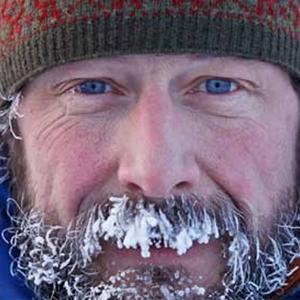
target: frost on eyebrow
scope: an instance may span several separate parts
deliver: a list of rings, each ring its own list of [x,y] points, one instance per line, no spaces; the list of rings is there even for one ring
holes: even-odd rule
[[[219,299],[252,300],[260,300],[274,291],[285,285],[286,279],[289,274],[289,263],[300,256],[299,251],[300,239],[296,234],[299,222],[299,215],[287,216],[276,229],[279,234],[275,237],[270,236],[268,242],[264,246],[260,242],[259,237],[249,235],[241,216],[231,203],[230,199],[223,199],[219,208],[213,207],[202,202],[201,208],[188,198],[183,196],[179,199],[171,198],[166,200],[166,205],[162,208],[142,200],[135,202],[125,197],[111,197],[108,206],[96,205],[85,215],[78,219],[75,227],[70,224],[67,230],[57,226],[49,226],[45,224],[43,216],[33,210],[27,213],[21,211],[18,215],[11,216],[14,226],[3,233],[4,237],[8,233],[13,234],[8,241],[11,245],[11,253],[16,247],[20,252],[20,256],[14,259],[12,266],[12,274],[21,273],[36,292],[40,299],[51,299],[49,292],[59,292],[59,299],[95,299],[96,296],[104,300],[124,295],[130,292],[130,285],[125,278],[119,280],[118,274],[108,282],[99,282],[99,272],[93,273],[91,267],[94,259],[102,253],[102,246],[105,241],[115,242],[118,247],[138,249],[146,262],[151,252],[151,247],[170,247],[181,256],[194,243],[207,243],[211,238],[220,239],[226,236],[227,244],[227,250],[224,254],[227,261],[228,269],[223,279],[224,290],[218,294]],[[196,295],[206,292],[200,287],[192,289],[193,285],[185,285]],[[170,291],[166,288],[158,291],[163,299]],[[173,299],[182,299],[181,293],[175,295]],[[134,274],[134,280],[138,279],[139,274]]]

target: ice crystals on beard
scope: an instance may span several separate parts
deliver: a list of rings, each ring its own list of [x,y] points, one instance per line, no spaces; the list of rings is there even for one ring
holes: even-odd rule
[[[44,225],[43,218],[37,213],[32,211],[27,217],[19,207],[20,213],[18,216],[10,216],[14,223],[19,224],[19,227],[15,229],[11,228],[7,229],[8,232],[14,233],[10,240],[12,248],[18,247],[20,254],[20,259],[14,259],[17,268],[20,273],[26,274],[27,280],[32,282],[38,286],[45,282],[49,284],[56,282],[62,282],[62,279],[56,274],[59,274],[58,270],[63,269],[71,261],[69,255],[64,250],[67,246],[67,242],[61,242],[56,233],[62,229],[60,226],[48,227]],[[46,229],[46,233],[44,236],[42,231]],[[59,248],[61,251],[57,252]]]
[[[91,255],[100,253],[102,248],[99,243],[99,239],[102,238],[107,241],[115,238],[118,248],[135,249],[140,248],[142,258],[148,258],[151,256],[150,249],[152,245],[157,248],[164,247],[174,249],[178,255],[184,254],[192,247],[194,242],[201,244],[208,243],[212,237],[219,238],[220,234],[215,215],[205,209],[199,215],[193,205],[182,196],[181,200],[177,203],[171,198],[166,200],[166,205],[164,209],[155,209],[153,204],[146,203],[142,200],[135,203],[129,202],[129,197],[125,196],[118,198],[114,197],[110,198],[111,206],[106,217],[104,217],[99,206],[98,213],[93,212],[88,222],[87,229],[84,235],[84,244],[82,248],[85,263],[91,262]],[[177,209],[179,205],[181,209]]]
[[[83,236],[82,243],[79,248],[81,252],[82,258],[82,267],[86,267],[88,263],[92,262],[92,256],[95,255],[99,254],[102,250],[102,248],[99,242],[99,238],[101,237],[102,233],[100,229],[100,226],[101,222],[104,218],[100,211],[96,218],[95,216],[96,212],[94,209],[91,213],[86,226],[86,229]]]
[[[108,240],[113,237],[118,239],[117,240],[121,239],[124,235],[124,222],[125,220],[121,217],[125,215],[126,209],[126,205],[129,199],[128,197],[124,195],[123,198],[110,197],[110,201],[114,204],[109,213],[109,214],[108,218],[102,222],[101,227],[101,232],[102,230],[104,240]]]
[[[233,277],[230,283],[230,284],[234,284],[238,281],[237,278],[241,282],[241,286],[243,286],[244,285],[246,280],[245,276],[249,271],[250,270],[245,270],[245,262],[249,258],[250,248],[249,240],[244,234],[240,233],[238,235],[234,237],[234,238],[230,244],[229,249],[230,257],[228,261],[228,266],[230,266],[232,270]]]
[[[173,249],[177,249],[178,256],[186,253],[188,249],[192,247],[193,243],[193,241],[192,239],[186,230],[187,229],[182,229],[182,230],[177,236],[175,242],[172,243],[171,246]]]
[[[300,257],[299,250],[299,219],[293,220],[289,213],[285,219],[279,221],[280,226],[275,227],[279,233],[276,238],[266,237],[268,241],[266,246],[262,247],[257,236],[248,236],[244,221],[229,200],[225,198],[220,202],[220,206],[213,207],[210,202],[202,203],[198,198],[199,208],[193,206],[192,202],[174,201],[163,210],[156,209],[145,203],[138,204],[132,201],[124,205],[125,197],[111,200],[111,209],[104,210],[97,205],[83,217],[84,224],[78,224],[75,231],[70,228],[57,233],[52,227],[44,225],[42,216],[33,212],[10,217],[16,226],[10,229],[12,236],[10,240],[11,249],[18,248],[20,255],[14,262],[12,270],[17,268],[32,285],[40,300],[51,299],[43,291],[58,291],[60,300],[72,300],[111,299],[105,297],[105,291],[109,291],[110,295],[117,296],[124,291],[124,286],[115,287],[112,282],[107,285],[103,282],[97,286],[91,286],[90,276],[99,274],[90,274],[88,268],[82,267],[82,260],[93,261],[92,257],[96,255],[101,247],[99,243],[107,232],[103,230],[102,224],[108,220],[113,209],[118,216],[115,220],[115,227],[112,232],[121,232],[119,241],[124,247],[124,241],[130,224],[137,224],[132,220],[145,220],[146,227],[149,231],[148,241],[157,247],[159,241],[169,247],[173,245],[175,250],[188,248],[188,241],[183,241],[182,245],[176,245],[176,238],[182,234],[197,242],[203,235],[208,234],[212,237],[228,235],[232,237],[228,240],[228,262],[229,268],[223,279],[224,295],[220,295],[220,299],[251,300],[263,299],[272,292],[283,286],[290,273],[287,268],[289,263]],[[136,238],[136,247],[141,248],[139,243]],[[116,239],[113,233],[109,239]],[[130,282],[126,287],[131,288]],[[215,223],[219,229],[216,231]],[[179,205],[181,209],[175,209]],[[86,267],[90,266],[85,262]]]
[[[141,249],[141,255],[145,258],[150,257],[150,247],[152,244],[152,238],[155,238],[155,234],[151,234],[151,229],[157,227],[158,221],[154,214],[144,208],[143,203],[139,202],[137,205],[137,209],[138,213],[129,225],[123,241],[123,244],[127,249],[132,248],[136,249],[139,245]]]

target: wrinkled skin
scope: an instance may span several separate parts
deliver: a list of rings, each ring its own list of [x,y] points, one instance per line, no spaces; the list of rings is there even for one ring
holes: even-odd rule
[[[230,195],[249,220],[254,231],[268,228],[275,221],[271,218],[283,203],[278,203],[284,190],[291,196],[285,206],[292,207],[294,182],[296,137],[299,119],[299,107],[297,95],[292,87],[288,74],[276,66],[262,62],[232,58],[219,58],[189,55],[172,56],[133,55],[115,58],[98,59],[67,64],[45,72],[30,83],[24,91],[19,110],[23,117],[18,120],[23,145],[28,184],[28,192],[35,207],[45,212],[53,222],[65,226],[79,213],[109,195],[140,194],[154,198],[189,193],[205,197],[216,194],[220,190]],[[180,257],[173,253],[165,253],[161,256],[158,249],[146,263],[161,265],[182,266],[195,278],[201,277],[201,284],[206,287],[219,285],[226,263],[222,255],[222,245],[220,241],[214,241],[206,245],[194,246],[187,254]],[[119,270],[145,263],[136,251],[119,250],[113,245],[107,244],[101,261],[113,274]],[[212,78],[224,78],[237,83],[230,92],[223,94],[209,94],[205,89],[205,81]],[[107,82],[105,94],[85,95],[80,88],[80,83],[89,81]]]

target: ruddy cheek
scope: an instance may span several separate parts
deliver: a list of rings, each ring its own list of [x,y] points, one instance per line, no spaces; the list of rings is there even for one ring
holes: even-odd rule
[[[216,183],[225,191],[231,195],[236,199],[250,199],[257,198],[257,194],[265,193],[264,188],[262,170],[267,170],[270,164],[269,160],[264,159],[261,161],[262,150],[264,147],[263,143],[258,142],[259,137],[253,135],[246,134],[242,131],[237,131],[233,132],[227,131],[222,137],[218,139],[223,144],[216,145],[214,148],[214,160],[210,162],[210,173]],[[271,159],[268,156],[267,159]]]
[[[67,222],[76,217],[82,205],[86,205],[88,207],[90,202],[96,197],[96,201],[102,200],[104,190],[106,186],[110,181],[116,165],[116,158],[112,151],[102,145],[103,147],[95,145],[88,147],[82,147],[83,143],[74,144],[74,146],[71,155],[62,156],[61,161],[57,170],[57,174],[59,174],[54,181],[54,188],[57,195],[56,198],[63,202],[58,204],[61,208],[62,221]]]

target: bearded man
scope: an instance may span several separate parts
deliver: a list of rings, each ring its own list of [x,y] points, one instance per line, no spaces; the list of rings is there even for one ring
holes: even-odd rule
[[[2,141],[9,160],[3,162],[9,171],[10,193],[6,212],[12,224],[1,233],[12,256],[11,273],[22,278],[33,292],[35,299],[102,299],[194,299],[233,300],[291,299],[299,280],[298,263],[300,248],[298,200],[299,170],[298,138],[299,128],[300,22],[300,5],[298,0],[202,0],[198,1],[170,0],[119,0],[111,1],[89,0],[2,0],[0,6],[0,84],[2,103]]]

